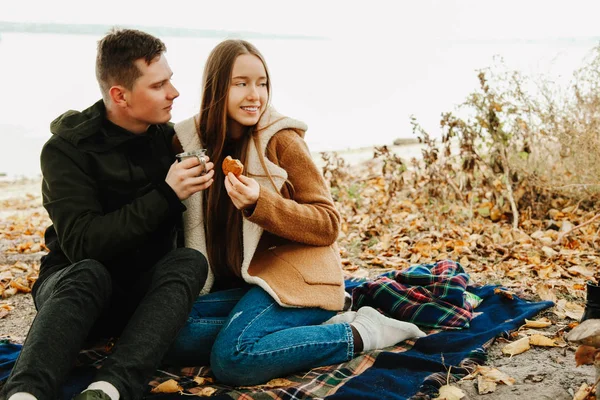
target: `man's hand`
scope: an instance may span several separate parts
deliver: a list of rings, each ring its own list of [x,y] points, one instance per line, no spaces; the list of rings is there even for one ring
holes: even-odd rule
[[[174,191],[180,200],[184,200],[188,198],[199,191],[207,189],[213,182],[214,170],[213,172],[214,165],[207,156],[204,156],[205,162],[206,172],[197,158],[193,157],[185,159],[180,162],[174,162],[171,166],[167,174],[165,181]],[[204,171],[205,174],[201,175]]]
[[[231,171],[225,178],[225,184],[226,190],[236,208],[240,210],[243,210],[254,206],[259,198],[260,190],[260,186],[257,181],[251,178],[241,175],[237,178]]]

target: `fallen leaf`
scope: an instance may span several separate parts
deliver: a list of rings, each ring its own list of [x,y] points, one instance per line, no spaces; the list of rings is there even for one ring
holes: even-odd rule
[[[540,278],[543,279],[547,279],[551,278],[551,274],[554,272],[554,268],[551,266],[547,266],[542,268],[537,269],[537,273]]]
[[[9,297],[17,293],[17,288],[13,287],[9,287],[11,288],[5,289],[2,293],[2,297],[5,298]]]
[[[515,295],[514,292],[501,288],[495,288],[494,290],[494,294],[499,295],[508,299],[513,300]]]
[[[597,351],[595,347],[584,345],[580,345],[577,349],[575,355],[576,366],[585,365],[592,365],[594,362],[594,358]]]
[[[531,320],[525,319],[525,323],[524,327],[531,328],[545,328],[553,324],[552,323],[552,322],[546,318],[540,318],[542,319],[535,320]]]
[[[466,396],[463,391],[457,387],[449,385],[445,385],[440,387],[438,395],[434,400],[459,400]]]
[[[585,400],[591,398],[589,397],[592,393],[593,386],[591,387],[590,387],[584,382],[575,394],[573,398],[573,400]]]
[[[551,248],[547,246],[543,246],[542,248],[542,252],[546,255],[546,257],[550,258],[558,254],[558,252]]]
[[[205,385],[210,383],[214,383],[214,379],[210,377],[203,377],[195,376],[193,380],[196,384],[201,385]]]
[[[491,380],[495,382],[500,382],[512,387],[516,380],[505,373],[495,368],[487,366],[477,366],[477,370],[479,374],[488,380]]]
[[[189,393],[199,397],[209,397],[213,395],[217,390],[216,388],[210,387],[204,386],[206,387],[200,387],[192,388],[187,390]]]
[[[584,307],[580,305],[573,302],[566,302],[564,308],[566,316],[572,319],[577,320],[581,320],[582,317],[584,312]]]
[[[264,386],[269,387],[285,387],[294,385],[295,383],[287,379],[281,378],[276,378],[267,382]]]
[[[10,286],[17,289],[17,291],[24,292],[22,293],[27,293],[31,292],[31,289],[27,286],[22,284],[19,278],[10,282]]]
[[[595,272],[591,269],[580,265],[575,265],[575,266],[568,268],[567,271],[571,274],[576,276],[581,275],[587,278],[593,277]]]
[[[172,379],[170,379],[166,381],[157,386],[151,390],[151,393],[176,393],[182,391],[183,389],[184,388],[180,387],[176,381]]]
[[[546,347],[556,347],[557,345],[553,340],[549,338],[542,335],[536,334],[529,337],[529,343],[532,345]]]
[[[554,302],[555,303],[557,302],[557,298],[554,292],[549,286],[544,283],[541,283],[536,286],[536,291],[539,296],[540,296],[541,300],[550,301]]]
[[[245,388],[267,388],[286,387],[295,385],[295,382],[293,382],[287,379],[281,378],[276,378],[271,380],[264,384],[252,386],[244,387]]]
[[[528,337],[524,337],[505,346],[502,350],[503,353],[512,356],[522,353],[530,349],[529,339]]]
[[[494,380],[489,380],[484,377],[480,375],[477,382],[478,392],[481,395],[491,393],[495,391],[497,386],[496,382],[492,381]]]

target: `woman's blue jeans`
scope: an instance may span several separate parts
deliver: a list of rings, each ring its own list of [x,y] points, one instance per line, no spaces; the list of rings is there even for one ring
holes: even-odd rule
[[[352,359],[354,349],[352,332],[349,324],[320,324],[333,316],[336,312],[315,308],[293,308],[281,307],[259,286],[251,286],[246,288],[221,291],[198,297],[187,322],[172,345],[165,361],[176,365],[206,365],[210,362],[212,370],[219,382],[239,386],[262,384],[273,378],[320,366],[344,362]]]

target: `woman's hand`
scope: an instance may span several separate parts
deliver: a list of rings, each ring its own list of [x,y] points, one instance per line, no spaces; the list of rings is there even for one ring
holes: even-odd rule
[[[241,175],[237,178],[233,173],[229,173],[225,178],[225,188],[235,207],[240,210],[243,210],[254,206],[259,198],[260,190],[260,186],[257,181],[251,178]]]
[[[199,191],[204,190],[211,186],[213,182],[214,170],[214,164],[209,162],[209,158],[205,155],[205,170],[197,158],[193,157],[188,158],[180,162],[176,162],[172,164],[167,174],[165,181],[174,191],[180,200],[184,200]]]

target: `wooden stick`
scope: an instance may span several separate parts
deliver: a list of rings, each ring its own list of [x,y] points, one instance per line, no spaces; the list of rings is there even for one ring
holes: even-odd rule
[[[506,150],[504,147],[501,151],[501,153],[503,160],[505,174],[506,184],[509,200],[511,205],[511,209],[513,213],[513,230],[518,230],[519,220],[519,214],[517,206],[514,198],[510,176],[509,166],[506,154]]]
[[[600,213],[593,217],[589,220],[581,224],[574,227],[566,232],[560,233],[558,237],[554,243],[552,244],[555,245],[560,244],[563,238],[574,231],[579,229],[594,222],[595,220],[600,218]]]

